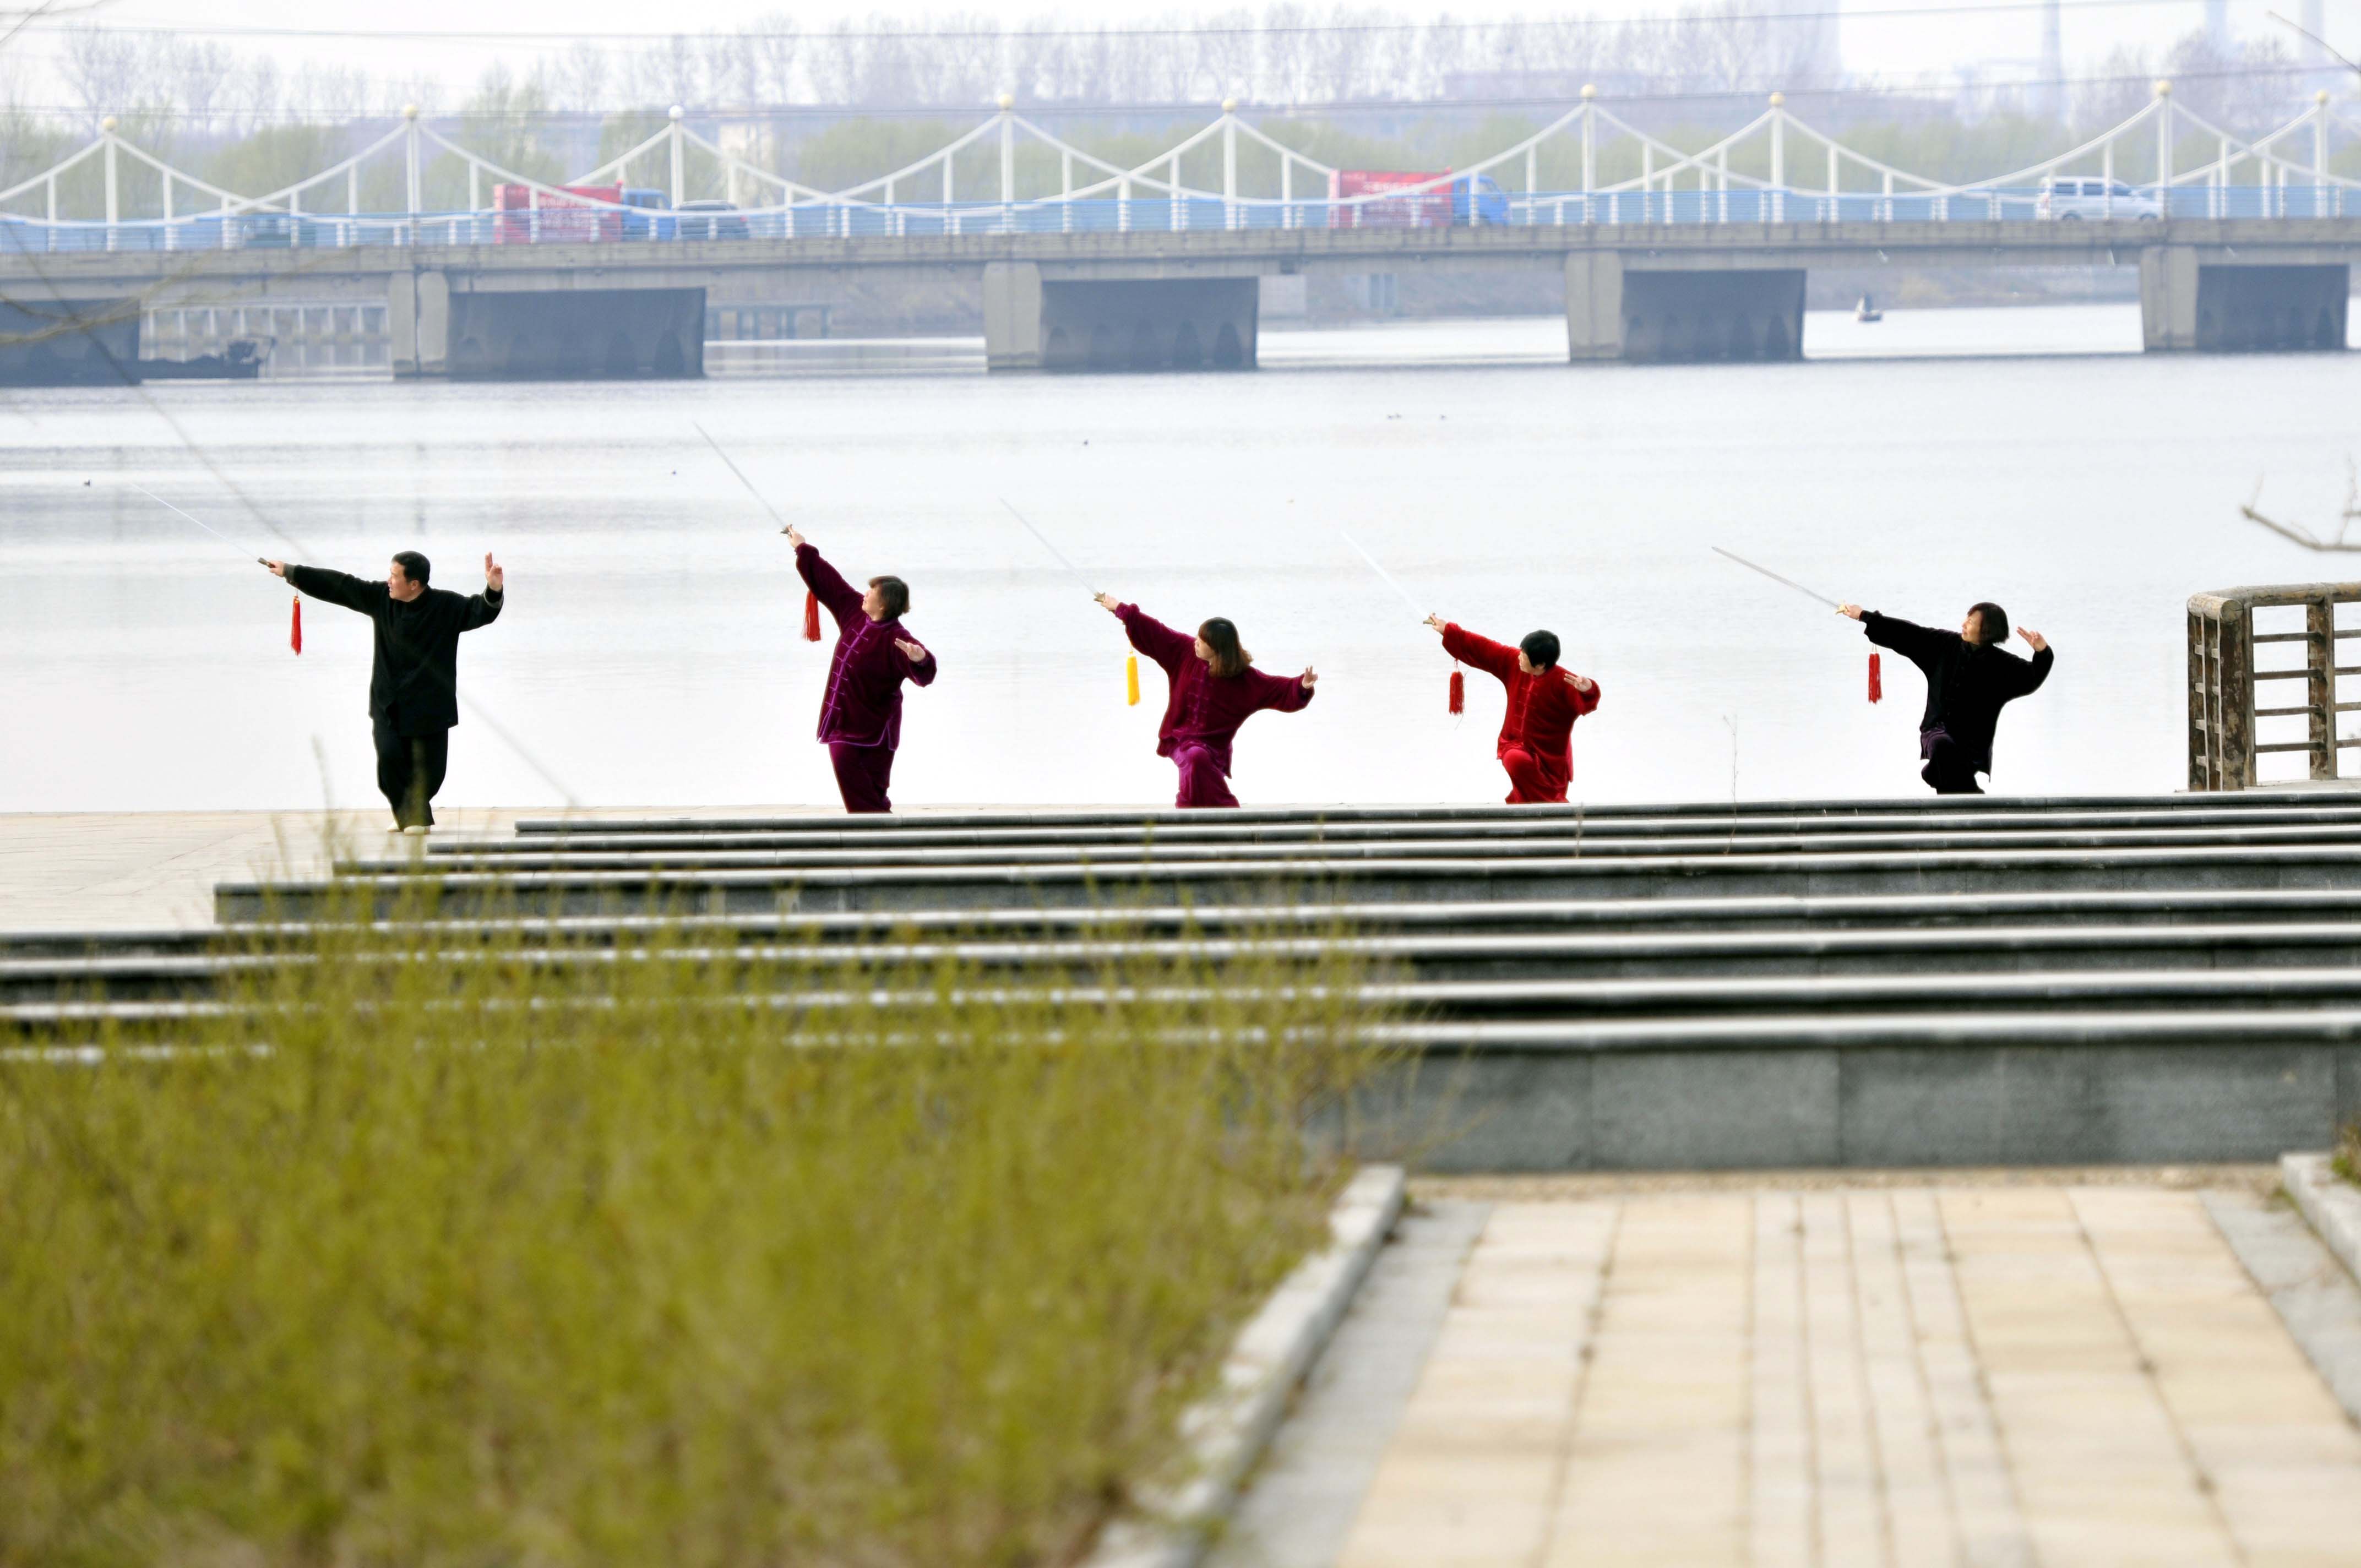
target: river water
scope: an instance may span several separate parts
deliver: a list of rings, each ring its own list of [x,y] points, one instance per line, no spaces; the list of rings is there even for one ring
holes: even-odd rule
[[[290,593],[247,559],[277,554],[375,576],[394,549],[427,551],[441,586],[472,589],[489,549],[509,570],[509,611],[463,645],[464,717],[444,799],[462,805],[832,803],[826,753],[811,740],[827,650],[802,642],[790,552],[692,428],[701,422],[849,576],[895,571],[914,585],[910,629],[939,653],[941,680],[909,697],[895,795],[901,804],[1169,802],[1173,772],[1152,753],[1163,680],[1145,666],[1146,702],[1125,707],[1120,630],[1001,508],[1012,501],[1102,586],[1177,625],[1229,614],[1265,669],[1323,676],[1306,713],[1257,716],[1240,737],[1235,789],[1251,803],[1497,800],[1506,788],[1490,752],[1502,695],[1477,674],[1464,718],[1446,713],[1448,660],[1337,532],[1346,527],[1427,607],[1505,641],[1549,626],[1605,696],[1576,733],[1577,793],[1593,800],[1916,793],[1918,677],[1888,658],[1885,703],[1868,705],[1859,630],[1708,553],[1719,543],[1835,595],[1942,625],[1992,598],[2058,647],[2056,676],[2003,720],[1996,791],[2171,790],[2184,776],[2184,601],[2193,590],[2337,576],[2338,567],[2240,520],[2240,503],[2333,528],[2361,441],[2361,363],[2337,356],[2140,356],[2136,306],[1894,313],[1879,327],[1814,315],[1801,365],[1566,367],[1554,319],[1268,334],[1257,376],[1012,378],[877,375],[632,385],[179,384],[132,392],[14,392],[0,407],[0,810],[354,806],[372,799],[365,621],[307,603],[301,658],[286,648]],[[125,487],[137,483],[190,509],[236,542],[216,541]]]

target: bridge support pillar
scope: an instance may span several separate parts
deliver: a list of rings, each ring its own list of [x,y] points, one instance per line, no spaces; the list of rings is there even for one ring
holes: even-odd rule
[[[452,292],[443,272],[396,275],[388,299],[390,355],[395,376],[527,379],[701,377],[706,311],[704,289],[564,290],[507,292]]]
[[[450,337],[451,296],[447,276],[438,269],[394,273],[389,280],[388,318],[391,370],[396,378],[439,376],[447,374]]]
[[[1623,259],[1620,252],[1568,252],[1565,261],[1565,300],[1570,362],[1620,360],[1625,356]]]
[[[0,298],[0,386],[32,387],[82,385],[118,387],[142,379],[138,355],[142,309],[137,299],[72,301],[38,300],[20,303]]]
[[[2197,301],[2200,269],[2196,249],[2187,247],[2151,247],[2140,252],[2139,274],[2144,349],[2149,352],[2189,351],[2197,348]]]
[[[2144,346],[2150,351],[2246,352],[2344,349],[2347,343],[2350,273],[2348,265],[2213,265],[2201,263],[2193,247],[2155,247],[2142,254],[2141,269]]]
[[[983,309],[987,366],[989,370],[1027,370],[1041,368],[1043,289],[1038,265],[1032,263],[987,263],[983,279]]]
[[[993,370],[1042,369],[1055,371],[1251,369],[1257,365],[1260,284],[1258,277],[1044,281],[1033,264],[993,264],[986,269],[984,290],[987,365]]]
[[[1620,279],[1621,357],[1631,362],[1779,361],[1801,359],[1806,274],[1802,269],[1786,269],[1697,271],[1626,271]]]

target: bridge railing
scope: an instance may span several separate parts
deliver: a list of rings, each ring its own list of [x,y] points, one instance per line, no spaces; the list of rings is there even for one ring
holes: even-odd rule
[[[676,214],[660,209],[595,214],[562,210],[334,214],[252,212],[171,219],[48,222],[0,214],[0,253],[313,249],[372,247],[522,246],[1071,233],[1163,233],[1350,228],[1385,230],[1470,227],[1465,211],[1447,221],[1324,201],[1235,201],[1192,194],[1187,197],[884,204],[813,202],[785,207]],[[1931,195],[1754,188],[1513,192],[1472,221],[1477,228],[1666,225],[2054,222],[2071,229],[2083,217],[2044,214],[2039,187],[2013,187]],[[2361,216],[2361,192],[2271,185],[2176,187],[2164,208],[2174,218],[2258,219]],[[2155,216],[2160,204],[2150,189],[2116,214],[2117,222]]]
[[[1708,146],[1684,149],[1619,116],[1591,91],[1535,132],[1465,167],[1389,190],[1338,196],[1339,171],[1243,119],[1231,101],[1214,119],[1127,168],[1066,141],[1000,100],[998,111],[906,167],[828,192],[764,170],[691,129],[678,106],[655,135],[561,187],[502,166],[437,131],[408,108],[400,126],[332,166],[261,196],[243,196],[173,168],[104,123],[99,138],[0,192],[0,241],[23,251],[566,243],[984,233],[1576,224],[2028,221],[2100,217],[2298,218],[2361,215],[2361,181],[2332,171],[2333,133],[2351,131],[2324,94],[2274,130],[2244,138],[2176,104],[2161,82],[2150,101],[2120,123],[2037,163],[1966,183],[1934,180],[1855,150],[1797,117],[1774,93],[1763,111]],[[396,214],[360,212],[363,165],[400,159],[404,209]],[[465,170],[466,207],[435,213],[425,203],[429,158]],[[1058,191],[1018,197],[1018,144],[1056,155]],[[1579,187],[1552,192],[1539,182],[1544,145],[1578,145]],[[686,203],[690,155],[720,169],[731,203]],[[159,216],[125,216],[125,164],[160,193]],[[103,219],[64,213],[60,196],[86,184],[104,188]],[[1276,171],[1277,193],[1250,194],[1240,180],[1240,151]],[[2078,199],[2047,214],[2044,181],[2070,181]],[[1637,175],[1601,181],[1600,153],[1638,161]],[[1217,189],[1188,183],[1188,160],[1219,166]],[[997,151],[997,180],[975,181],[975,165]],[[2185,144],[2193,137],[2210,156],[2191,166]],[[2143,184],[2118,178],[2119,166],[2148,174]],[[2091,175],[2103,196],[2081,195]]]
[[[2345,739],[2338,734],[2337,715],[2361,709],[2361,701],[2339,701],[2339,678],[2361,675],[2361,663],[2340,663],[2339,644],[2361,642],[2361,624],[2338,625],[2337,606],[2361,603],[2361,582],[2238,587],[2194,596],[2188,602],[2189,741],[2188,787],[2193,791],[2235,791],[2261,784],[2260,758],[2274,753],[2303,753],[2312,781],[2332,781],[2340,778],[2339,752],[2361,745],[2361,736]],[[2300,728],[2302,739],[2284,738]]]

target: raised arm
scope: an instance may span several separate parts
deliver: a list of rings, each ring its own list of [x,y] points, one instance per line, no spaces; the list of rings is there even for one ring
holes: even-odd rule
[[[2030,695],[2045,683],[2055,664],[2055,652],[2041,633],[2028,629],[2019,629],[2019,634],[2034,650],[2033,657],[2022,666],[2011,695],[2016,696]]]
[[[1278,677],[1249,669],[1244,677],[1250,683],[1256,708],[1290,712],[1300,711],[1312,700],[1318,675],[1308,667],[1301,675],[1295,677]]]
[[[840,630],[866,618],[862,592],[849,585],[836,570],[821,557],[816,548],[796,534],[795,551],[797,571],[810,590],[838,623]]]
[[[264,564],[304,595],[363,613],[371,613],[376,604],[388,597],[389,591],[385,583],[360,579],[335,570],[268,561]]]
[[[1132,646],[1156,662],[1169,675],[1177,676],[1183,667],[1181,661],[1194,655],[1194,640],[1161,623],[1140,609],[1135,603],[1115,603],[1109,607],[1122,622]]]
[[[1869,641],[1893,650],[1922,666],[1938,655],[1944,633],[1903,620],[1846,604],[1839,611],[1861,621]]]
[[[1472,632],[1454,622],[1442,621],[1436,617],[1430,617],[1429,624],[1435,625],[1440,630],[1444,650],[1455,659],[1489,674],[1506,685],[1518,670],[1517,651]]]
[[[931,651],[897,631],[893,640],[893,652],[897,673],[921,686],[930,685],[938,674],[938,666]]]
[[[464,602],[459,626],[462,632],[478,629],[497,620],[504,604],[504,571],[489,552],[485,558],[486,586],[482,592],[467,598]]]

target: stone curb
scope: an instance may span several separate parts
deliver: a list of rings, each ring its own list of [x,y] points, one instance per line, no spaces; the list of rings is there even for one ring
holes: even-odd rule
[[[1260,1456],[1283,1417],[1291,1395],[1328,1342],[1401,1211],[1404,1196],[1404,1170],[1396,1165],[1365,1167],[1347,1186],[1330,1212],[1331,1245],[1292,1270],[1238,1334],[1224,1365],[1219,1389],[1184,1415],[1181,1425],[1191,1451],[1191,1474],[1186,1482],[1145,1499],[1148,1516],[1121,1519],[1107,1529],[1081,1568],[1194,1568],[1208,1549],[1213,1530],[1230,1513],[1241,1482]]]
[[[2333,1171],[2329,1154],[2288,1153],[2280,1158],[2281,1183],[2312,1229],[2356,1280],[2361,1280],[2361,1188],[2344,1180]]]

